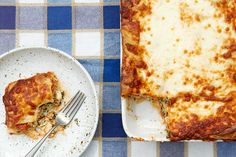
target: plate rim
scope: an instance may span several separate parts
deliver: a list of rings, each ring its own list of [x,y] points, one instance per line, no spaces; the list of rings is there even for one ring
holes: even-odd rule
[[[87,77],[92,87],[93,92],[95,97],[96,115],[96,120],[94,124],[94,128],[91,132],[92,137],[91,135],[88,139],[89,142],[86,143],[84,149],[79,153],[77,154],[80,156],[82,155],[91,143],[95,135],[96,131],[98,127],[99,117],[99,107],[100,109],[98,98],[96,91],[95,85],[94,82],[91,77],[87,70],[84,67],[78,60],[71,55],[70,55],[63,51],[55,48],[42,46],[33,46],[29,47],[21,47],[9,50],[10,51],[4,52],[4,53],[0,55],[0,62],[5,57],[11,54],[13,54],[19,51],[33,49],[41,49],[48,50],[54,53],[58,53],[64,57],[70,60],[78,66],[80,67]]]

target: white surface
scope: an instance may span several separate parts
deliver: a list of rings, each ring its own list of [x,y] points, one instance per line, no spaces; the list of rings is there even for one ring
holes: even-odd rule
[[[80,156],[83,157],[99,157],[99,142],[97,140],[93,140],[90,144],[88,148],[89,149],[85,149],[87,150]]]
[[[44,31],[30,32],[19,31],[19,46],[22,47],[36,47],[36,46],[40,47],[45,46],[45,36]]]
[[[157,108],[153,107],[153,105],[148,101],[137,102],[133,101],[129,101],[123,98],[122,99],[122,121],[124,129],[126,133],[129,137],[136,138],[144,140],[153,141],[167,141],[167,133],[165,129],[166,128],[161,117],[159,112]]]
[[[100,56],[101,46],[101,33],[99,32],[76,32],[75,37],[75,56]]]
[[[100,0],[75,0],[76,3],[96,3],[100,2]]]
[[[24,135],[9,135],[5,124],[5,109],[2,100],[2,95],[3,97],[5,87],[11,82],[22,78],[29,77],[37,73],[42,72],[52,71],[56,74],[62,85],[66,93],[66,99],[67,99],[74,95],[78,89],[84,92],[87,98],[76,116],[79,121],[79,125],[77,125],[74,120],[65,130],[64,134],[58,134],[55,138],[47,140],[38,157],[50,157],[56,154],[57,157],[78,157],[86,148],[92,139],[96,129],[98,121],[98,115],[99,107],[94,85],[92,80],[89,75],[79,63],[78,61],[60,51],[54,49],[38,48],[33,48],[29,49],[20,49],[14,50],[9,53],[7,53],[0,58],[0,120],[0,157],[22,157],[34,146],[37,141],[33,141]]]
[[[214,157],[214,143],[212,142],[189,142],[188,145],[188,157]]]
[[[131,157],[157,157],[157,146],[156,142],[143,142],[135,141],[131,141]]]
[[[18,0],[20,4],[21,3],[44,3],[46,1],[44,0]]]

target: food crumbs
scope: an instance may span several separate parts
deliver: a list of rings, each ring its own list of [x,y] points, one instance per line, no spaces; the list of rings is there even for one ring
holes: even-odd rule
[[[79,121],[77,117],[74,121],[75,121],[77,126],[79,126]]]

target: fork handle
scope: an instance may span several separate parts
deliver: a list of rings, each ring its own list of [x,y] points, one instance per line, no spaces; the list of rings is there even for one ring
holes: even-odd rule
[[[54,125],[56,126],[53,126],[43,138],[29,151],[25,157],[34,157],[37,152],[43,144],[48,137],[52,132],[54,129],[58,127],[58,125]]]

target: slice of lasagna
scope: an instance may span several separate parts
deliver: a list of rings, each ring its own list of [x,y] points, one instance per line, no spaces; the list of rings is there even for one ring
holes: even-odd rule
[[[24,79],[13,82],[8,85],[5,90],[5,94],[3,97],[3,101],[5,106],[6,114],[6,124],[11,134],[25,134],[35,139],[46,134],[49,129],[55,124],[55,114],[62,108],[61,102],[63,98],[63,93],[60,88],[58,80],[54,73],[50,72],[45,73],[41,73],[27,79]],[[55,132],[62,129],[63,128],[58,128]]]
[[[170,140],[188,140],[192,139],[211,140],[223,139],[224,140],[236,140],[236,0],[121,0],[121,24],[123,55],[122,62],[121,94],[123,97],[150,98],[158,102],[161,107],[167,130]]]

